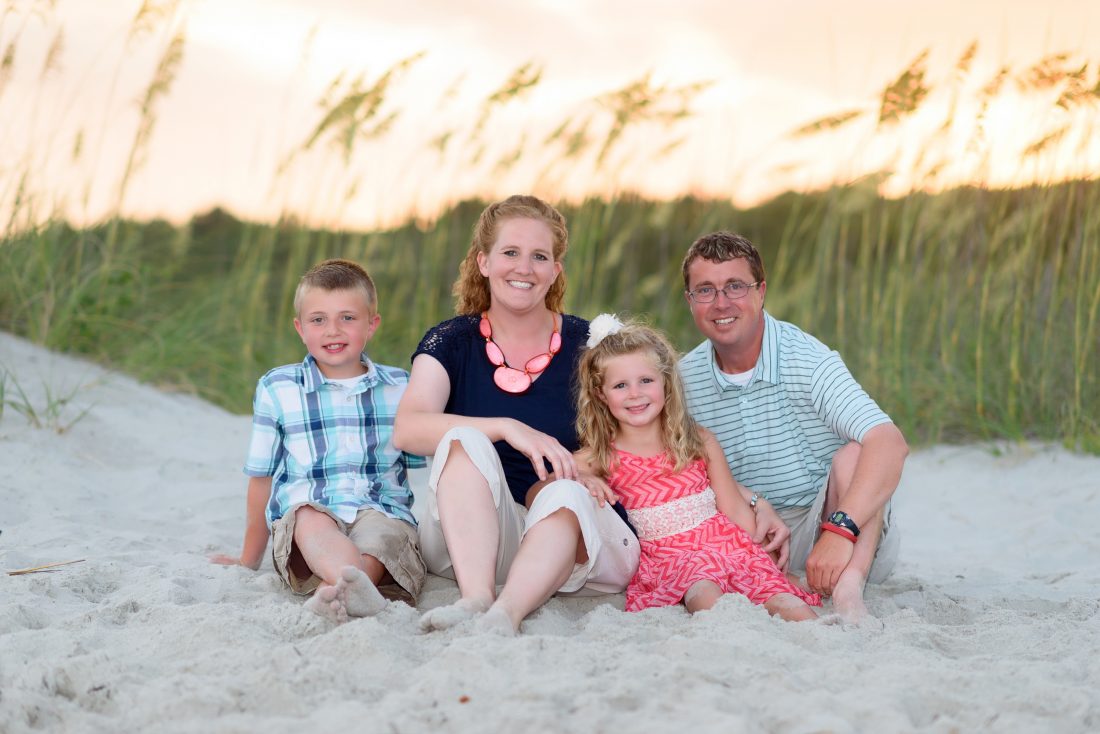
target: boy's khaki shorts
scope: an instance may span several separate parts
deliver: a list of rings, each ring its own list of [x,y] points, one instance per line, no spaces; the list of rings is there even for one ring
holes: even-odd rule
[[[577,564],[557,593],[582,596],[623,592],[637,569],[640,555],[640,546],[635,535],[609,505],[600,507],[584,486],[572,480],[559,480],[548,484],[537,496],[529,510],[513,501],[499,457],[491,441],[482,432],[466,427],[451,429],[443,438],[432,459],[432,468],[425,497],[427,506],[418,517],[421,544],[427,566],[433,574],[454,579],[454,573],[440,523],[435,497],[437,484],[453,442],[459,442],[489,485],[497,512],[499,538],[496,568],[496,581],[498,586],[503,584],[525,533],[538,522],[560,509],[568,509],[577,516],[588,557],[587,563]]]
[[[800,573],[805,571],[806,561],[821,532],[820,525],[823,520],[831,471],[822,483],[811,507],[798,507],[776,508],[778,514],[791,530],[789,570]],[[871,583],[882,583],[889,576],[897,562],[900,544],[900,532],[892,515],[891,502],[885,506],[883,525],[875,556],[866,580]]]
[[[407,594],[415,601],[422,587],[426,573],[419,549],[416,527],[370,508],[362,508],[350,525],[339,519],[326,507],[313,503],[303,503],[292,507],[285,515],[272,524],[273,547],[272,558],[276,572],[296,594],[305,595],[313,593],[323,580],[315,574],[305,578],[298,577],[291,569],[290,558],[296,551],[293,541],[297,510],[307,506],[331,516],[341,530],[363,554],[368,554],[379,560],[396,583],[406,594],[386,586],[379,587],[383,595],[392,598],[402,598]]]

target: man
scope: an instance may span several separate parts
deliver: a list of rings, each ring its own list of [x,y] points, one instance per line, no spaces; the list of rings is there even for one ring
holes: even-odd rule
[[[765,312],[766,280],[760,255],[748,239],[724,231],[703,236],[691,245],[682,264],[686,296],[695,324],[706,339],[679,362],[691,415],[717,436],[736,479],[759,495],[753,507],[769,501],[790,529],[790,554],[779,559],[798,572],[804,568],[809,589],[832,596],[834,608],[846,622],[858,622],[869,614],[862,598],[865,581],[882,582],[892,569],[897,556],[898,532],[891,524],[889,502],[898,484],[908,448],[900,431],[853,378],[838,354],[792,324],[778,321]],[[761,527],[756,539],[771,535],[771,547],[789,531],[780,527]]]

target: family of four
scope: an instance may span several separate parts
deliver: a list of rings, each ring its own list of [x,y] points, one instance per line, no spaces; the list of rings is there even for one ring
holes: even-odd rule
[[[489,206],[480,216],[454,288],[457,316],[428,330],[413,355],[411,372],[372,363],[363,351],[380,324],[375,286],[363,268],[346,260],[323,261],[304,275],[295,294],[295,327],[309,353],[302,363],[275,368],[258,381],[246,472],[249,476],[245,540],[239,557],[213,556],[214,562],[258,567],[271,536],[274,569],[312,611],[338,622],[379,612],[394,594],[415,600],[427,572],[455,579],[460,600],[425,612],[420,625],[426,630],[446,629],[471,618],[488,629],[515,634],[524,618],[552,596],[624,592],[628,611],[682,603],[692,612],[712,607],[722,594],[737,593],[787,620],[813,619],[824,595],[844,621],[865,619],[864,584],[883,580],[897,560],[898,535],[889,508],[908,449],[899,430],[853,378],[838,354],[793,325],[776,320],[764,310],[767,283],[759,252],[747,239],[724,231],[693,242],[683,261],[685,299],[704,341],[681,359],[659,330],[603,314],[591,322],[563,312],[567,223],[553,207],[533,196],[514,196]],[[423,455],[432,457],[425,509],[416,525],[407,471],[424,465]]]

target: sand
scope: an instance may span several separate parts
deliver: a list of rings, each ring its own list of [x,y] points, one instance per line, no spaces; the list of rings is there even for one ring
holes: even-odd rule
[[[904,536],[900,563],[888,583],[868,589],[867,600],[882,629],[778,621],[739,597],[724,598],[714,610],[691,617],[678,607],[625,615],[622,596],[552,601],[525,622],[522,636],[510,639],[461,627],[441,633],[420,634],[416,609],[394,602],[379,616],[335,626],[311,614],[280,583],[267,560],[258,572],[210,565],[209,552],[236,552],[241,538],[246,480],[241,472],[250,422],[190,396],[162,392],[120,375],[0,333],[0,365],[13,375],[49,426],[37,429],[9,405],[0,418],[0,571],[84,559],[49,572],[0,577],[0,732],[272,732],[341,729],[376,732],[640,732],[676,730],[705,732],[1024,731],[1100,731],[1100,460],[1044,445],[938,447],[913,452],[894,505]],[[432,577],[419,601],[421,610],[457,599],[454,583]],[[77,394],[52,421],[46,413],[46,387],[53,396]],[[5,397],[17,400],[9,377]]]

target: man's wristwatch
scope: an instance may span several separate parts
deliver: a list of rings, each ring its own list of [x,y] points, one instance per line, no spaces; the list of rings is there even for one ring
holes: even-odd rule
[[[847,513],[837,510],[827,517],[825,523],[844,529],[851,533],[854,537],[858,537],[860,533],[860,529]]]

